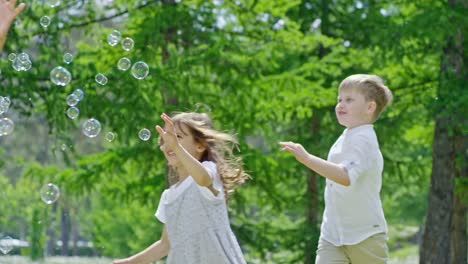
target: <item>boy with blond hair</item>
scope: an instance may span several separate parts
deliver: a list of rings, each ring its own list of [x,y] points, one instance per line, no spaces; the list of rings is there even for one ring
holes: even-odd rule
[[[357,74],[345,78],[340,84],[338,94],[338,100],[335,110],[338,122],[346,128],[331,148],[327,160],[322,159],[307,152],[301,144],[290,142],[279,142],[283,150],[294,155],[296,159],[310,169],[326,178],[325,196],[325,208],[322,221],[320,238],[317,251],[316,264],[339,263],[347,264],[388,263],[387,226],[382,207],[380,196],[382,181],[383,159],[373,125],[385,107],[392,99],[392,93],[384,84],[381,78],[375,75]]]

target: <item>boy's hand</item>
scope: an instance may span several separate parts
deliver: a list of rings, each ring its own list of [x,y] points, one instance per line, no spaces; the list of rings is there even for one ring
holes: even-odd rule
[[[297,160],[302,163],[306,163],[305,162],[310,154],[306,151],[302,145],[297,143],[291,142],[281,142],[279,143],[282,148],[282,150],[290,153],[294,155]]]
[[[160,116],[164,121],[165,125],[164,128],[163,128],[158,125],[156,127],[157,132],[159,133],[165,145],[166,143],[168,147],[173,150],[177,147],[179,143],[177,137],[176,131],[174,125],[174,124],[169,116],[164,113]]]

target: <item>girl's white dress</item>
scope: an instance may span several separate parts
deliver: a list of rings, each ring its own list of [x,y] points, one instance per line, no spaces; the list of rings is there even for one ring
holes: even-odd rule
[[[189,176],[177,186],[173,186],[163,192],[158,208],[155,215],[159,220],[165,224],[170,244],[169,254],[167,260],[167,264],[222,264],[227,263],[231,264],[246,263],[236,238],[231,230],[221,181],[218,175],[215,163],[208,161],[202,163],[209,172],[213,179],[213,187],[219,191],[216,197],[208,188],[200,186]]]

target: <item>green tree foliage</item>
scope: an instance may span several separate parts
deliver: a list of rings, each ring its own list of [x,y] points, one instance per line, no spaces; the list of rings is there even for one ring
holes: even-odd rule
[[[162,226],[153,216],[163,189],[167,187],[165,161],[158,148],[154,124],[161,124],[159,114],[163,112],[184,111],[210,112],[216,127],[236,134],[240,142],[240,153],[252,179],[235,193],[229,204],[232,225],[249,259],[279,263],[311,262],[318,234],[322,205],[323,179],[315,176],[279,149],[278,142],[284,140],[300,141],[310,152],[323,157],[343,129],[336,122],[334,111],[338,83],[348,75],[363,72],[381,75],[395,95],[394,103],[375,124],[385,161],[382,196],[387,218],[391,223],[421,224],[425,211],[431,160],[433,113],[438,111],[436,93],[444,32],[451,29],[444,1],[353,1],[349,0],[323,1],[278,1],[256,0],[226,1],[82,1],[65,2],[55,9],[33,1],[10,33],[4,53],[27,51],[32,56],[33,68],[26,72],[15,72],[5,58],[1,60],[0,95],[12,98],[13,108],[8,114],[15,118],[16,128],[14,135],[0,138],[4,176],[2,180],[3,192],[13,204],[26,199],[34,201],[18,210],[13,206],[0,202],[7,213],[0,216],[0,227],[14,234],[22,233],[10,219],[15,216],[26,224],[21,230],[29,233],[32,210],[40,207],[36,193],[42,184],[52,181],[61,187],[62,193],[56,214],[73,207],[70,216],[78,221],[81,239],[91,240],[99,254],[116,257],[130,254],[142,249],[159,238]],[[125,56],[133,62],[144,61],[149,65],[150,75],[142,80],[135,79],[130,72],[117,70],[117,61]],[[83,89],[86,97],[78,104],[81,118],[72,121],[66,117],[66,96],[77,88]],[[49,71],[57,65],[65,66],[72,74],[73,80],[64,88],[49,81]],[[105,40],[114,28],[135,41],[135,47],[127,53],[119,45],[112,47]],[[91,117],[98,119],[104,127],[101,134],[95,139],[85,138],[80,132],[82,122]],[[145,126],[153,132],[152,138],[147,143],[138,139],[138,131]],[[37,23],[42,15],[49,15],[53,21],[46,30]],[[97,73],[104,73],[110,81],[104,87],[93,80]],[[61,61],[64,52],[73,52],[74,60],[69,66]],[[113,142],[105,142],[104,136],[110,130],[118,136]],[[315,220],[306,216],[312,209]],[[57,226],[59,217],[52,218]],[[313,186],[317,193],[310,193]]]

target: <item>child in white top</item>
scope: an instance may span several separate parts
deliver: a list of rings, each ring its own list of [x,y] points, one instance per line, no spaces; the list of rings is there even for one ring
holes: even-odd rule
[[[380,193],[382,181],[383,160],[379,147],[378,141],[372,125],[392,98],[391,92],[384,84],[381,78],[375,75],[356,74],[348,77],[342,81],[339,87],[338,102],[335,109],[338,122],[346,128],[330,150],[327,161],[308,153],[300,144],[292,142],[279,142],[283,150],[292,153],[299,162],[326,178],[325,197],[325,208],[321,228],[321,234],[318,246],[316,264],[337,263],[384,263],[388,262],[387,235],[387,227],[380,199]]]
[[[165,224],[161,239],[141,252],[125,259],[114,261],[114,264],[131,263],[149,263],[168,256],[166,263],[171,264],[199,264],[203,263],[224,264],[241,264],[246,263],[238,243],[230,227],[226,205],[228,195],[236,185],[243,183],[249,177],[242,169],[241,160],[232,155],[232,146],[237,144],[235,138],[231,135],[214,130],[208,114],[190,113],[180,113],[171,118],[165,114],[160,115],[165,123],[165,127],[155,126],[160,136],[160,147],[167,159],[171,175],[170,182],[175,183],[163,192],[158,208],[155,214],[158,219]]]
[[[22,12],[24,9],[26,5],[22,3],[17,6],[16,5],[16,0],[0,0],[0,53],[3,49],[3,47],[6,40],[7,34],[11,25],[11,24],[18,14]]]

